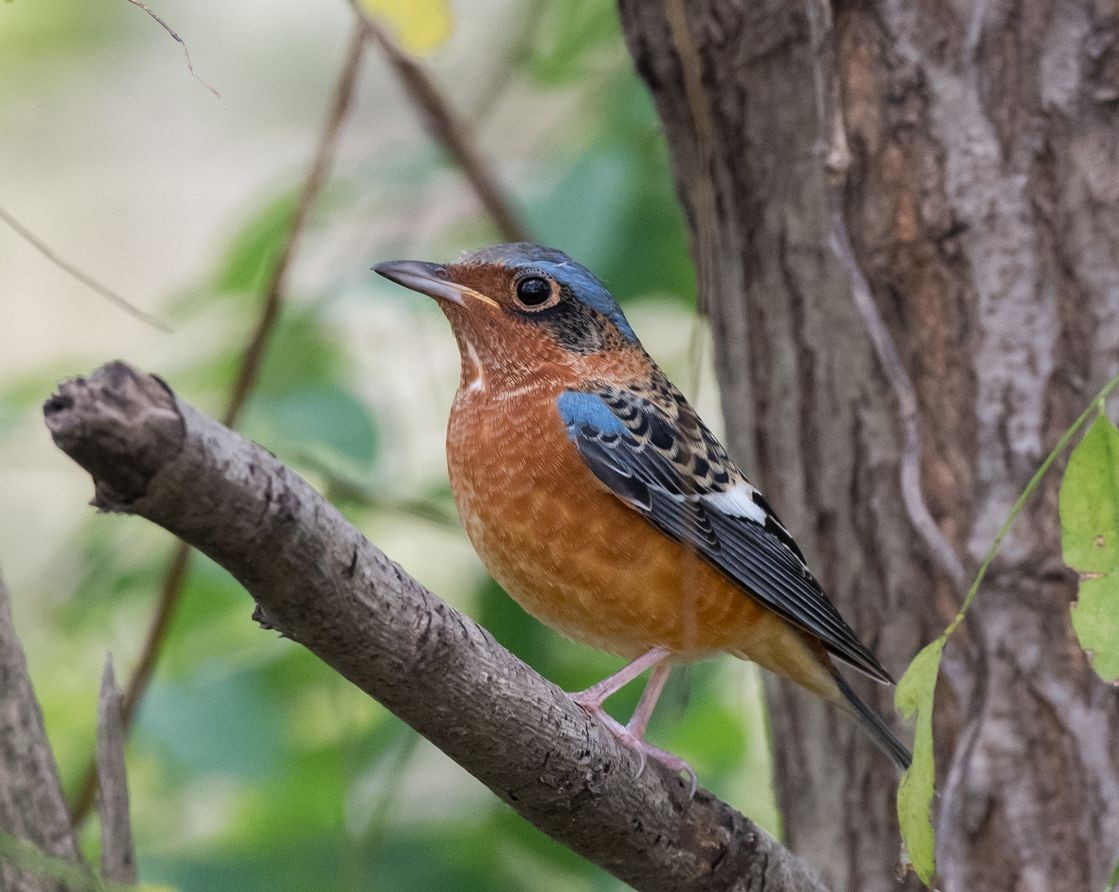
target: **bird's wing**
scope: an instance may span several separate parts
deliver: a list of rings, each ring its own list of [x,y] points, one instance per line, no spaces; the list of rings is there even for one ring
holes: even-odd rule
[[[744,476],[676,388],[664,378],[639,391],[603,385],[591,391],[566,390],[556,403],[569,437],[592,472],[612,492],[671,537],[691,547],[778,615],[819,639],[830,653],[879,681],[892,684],[892,678],[841,617],[806,566],[803,554],[758,490]]]

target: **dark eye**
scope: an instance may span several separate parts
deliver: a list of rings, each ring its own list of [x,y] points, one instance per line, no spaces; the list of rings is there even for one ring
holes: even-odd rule
[[[518,281],[516,288],[517,299],[525,306],[533,307],[545,303],[551,296],[551,286],[545,279],[535,276],[531,276]]]

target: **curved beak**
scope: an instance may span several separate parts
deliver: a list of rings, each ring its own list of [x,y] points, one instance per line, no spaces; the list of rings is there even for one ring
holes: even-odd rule
[[[419,261],[402,260],[378,263],[372,269],[378,274],[400,285],[439,300],[445,300],[463,306],[463,288],[452,281],[446,267],[438,264]]]

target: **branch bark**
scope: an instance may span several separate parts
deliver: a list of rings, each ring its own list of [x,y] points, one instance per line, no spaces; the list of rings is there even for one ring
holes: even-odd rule
[[[32,845],[40,852],[79,864],[81,860],[58,777],[54,757],[46,736],[40,709],[32,688],[23,651],[13,628],[8,591],[0,577],[0,831]],[[0,889],[16,892],[52,892],[69,888],[65,882],[20,867],[0,859]]]
[[[97,803],[101,827],[101,872],[103,881],[120,885],[135,885],[137,876],[132,834],[125,760],[125,733],[121,693],[117,685],[111,655],[106,658],[99,695],[96,752],[98,786]]]
[[[489,633],[421,587],[355,529],[307,483],[266,451],[180,401],[162,382],[118,362],[62,385],[43,410],[56,444],[94,476],[98,508],[142,516],[171,531],[227,568],[257,600],[263,621],[307,648],[418,731],[544,832],[639,889],[818,890],[824,888],[805,864],[732,808],[702,789],[691,801],[683,781],[654,766],[637,778],[637,759],[559,690],[501,647]]]

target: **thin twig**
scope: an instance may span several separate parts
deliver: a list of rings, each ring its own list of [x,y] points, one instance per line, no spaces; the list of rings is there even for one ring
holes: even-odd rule
[[[149,7],[139,0],[128,0],[126,1],[146,12],[172,39],[179,43],[183,50],[188,70],[193,77],[216,97],[220,99],[220,93],[198,74],[193,64],[187,44],[177,32],[173,29],[157,14]]]
[[[408,97],[424,116],[432,136],[449,155],[464,175],[504,240],[514,242],[529,241],[528,230],[508,200],[492,172],[482,158],[463,124],[458,120],[451,107],[435,83],[419,64],[398,47],[385,30],[374,21],[364,16],[355,0],[350,0],[351,5],[363,18],[369,36],[374,39],[397,75]]]
[[[341,128],[351,105],[365,41],[364,23],[359,20],[354,30],[311,165],[305,178],[283,243],[272,268],[256,324],[247,343],[222,421],[228,426],[235,425],[256,383],[267,345],[274,330],[284,298],[286,279],[300,237],[328,174]],[[180,542],[175,547],[164,576],[156,609],[133,674],[130,678],[124,696],[123,713],[126,732],[131,726],[139,703],[152,675],[184,587],[191,555],[189,546]],[[96,766],[91,762],[87,768],[73,806],[74,822],[79,825],[89,813],[96,784]]]
[[[165,332],[172,332],[171,328],[157,318],[139,308],[89,275],[57,255],[48,245],[29,230],[16,218],[0,205],[0,218],[20,236],[56,266],[109,301],[128,314],[141,321]]]

